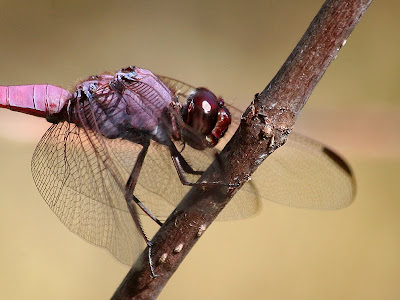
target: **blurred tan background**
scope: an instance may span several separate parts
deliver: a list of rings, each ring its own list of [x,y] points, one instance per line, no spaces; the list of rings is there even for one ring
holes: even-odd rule
[[[358,182],[358,195],[353,205],[341,211],[318,211],[294,209],[265,202],[263,213],[254,218],[237,222],[215,223],[196,246],[161,294],[160,299],[400,299],[400,115],[399,94],[400,58],[399,54],[400,34],[400,1],[381,0],[373,3],[312,95],[299,120],[296,129],[339,150],[353,166]],[[269,82],[295,45],[322,4],[322,0],[294,1],[182,1],[103,1],[51,0],[41,1],[1,0],[0,8],[0,85],[46,83],[69,87],[78,80],[107,70],[111,71],[133,64],[198,85],[207,86],[242,108]],[[49,125],[43,120],[0,109],[0,287],[2,299],[108,299],[128,270],[104,250],[91,245],[68,231],[53,214],[37,192],[30,174],[30,160],[36,144]]]

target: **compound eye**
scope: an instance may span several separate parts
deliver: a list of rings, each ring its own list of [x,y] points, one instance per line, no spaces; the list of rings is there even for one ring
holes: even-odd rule
[[[220,107],[219,102],[216,96],[209,90],[205,88],[197,88],[188,98],[187,104],[183,118],[185,122],[193,128],[198,133],[203,135],[207,135],[211,133],[215,126],[217,121],[218,113]]]

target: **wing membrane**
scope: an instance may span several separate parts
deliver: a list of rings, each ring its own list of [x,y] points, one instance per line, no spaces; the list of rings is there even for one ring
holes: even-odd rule
[[[296,133],[291,133],[286,144],[272,154],[258,169],[252,176],[254,186],[245,185],[234,197],[237,203],[245,203],[247,199],[253,199],[249,196],[252,194],[262,198],[282,204],[301,208],[334,209],[342,208],[351,204],[354,199],[356,190],[356,182],[350,167],[341,157],[324,145],[316,141]],[[196,88],[183,82],[164,76],[159,77],[172,91],[185,98]],[[220,151],[236,130],[239,124],[241,113],[238,109],[226,104],[232,115],[232,123],[224,138],[217,146]],[[234,206],[230,205],[232,211],[238,211]],[[257,201],[252,200],[252,205],[256,205]]]
[[[172,162],[168,148],[152,141],[144,162],[134,194],[157,216],[164,220],[170,214],[190,188],[182,184],[179,179],[177,172]],[[260,203],[255,193],[251,193],[247,195],[245,202],[235,197],[227,207],[221,214],[221,218],[227,220],[240,219],[248,217],[255,214],[259,209]],[[123,165],[125,170],[132,170],[134,162],[131,153],[137,152],[137,145],[128,141],[116,139],[111,141],[110,147],[121,165]],[[190,147],[185,147],[181,153],[193,169],[204,171],[211,163],[215,157],[212,152],[194,150]],[[200,176],[186,174],[187,178],[192,182],[196,182]]]
[[[46,202],[62,222],[72,231],[91,243],[107,248],[113,255],[123,263],[132,264],[146,244],[135,225],[127,208],[124,196],[124,188],[142,145],[120,138],[108,139],[98,133],[99,126],[108,126],[106,113],[102,123],[98,123],[93,115],[80,113],[86,118],[85,128],[65,122],[52,125],[42,138],[35,151],[32,161],[32,171],[35,183]],[[219,219],[236,219],[245,218],[255,214],[260,210],[260,198],[291,206],[322,209],[333,209],[345,207],[353,201],[356,188],[354,177],[350,168],[343,159],[322,144],[298,134],[292,133],[285,145],[273,153],[259,168],[253,175],[253,180],[245,185],[222,212]],[[181,184],[172,162],[168,148],[152,141],[143,165],[134,193],[155,215],[162,217],[167,217],[190,188]],[[178,142],[176,146],[193,169],[204,171],[215,158],[212,153],[205,151],[197,151],[188,146],[183,148]],[[160,78],[178,97],[185,98],[193,91],[194,87],[170,78],[160,76]],[[239,124],[234,122],[226,139],[227,141]],[[229,107],[234,116],[239,117],[240,113],[236,108]],[[199,177],[187,174],[189,181],[196,181]],[[88,128],[97,128],[96,132]]]
[[[32,171],[35,184],[48,205],[67,228],[93,244],[106,248],[120,261],[130,265],[144,247],[144,241],[134,224],[130,215],[127,211],[123,188],[126,176],[121,174],[110,153],[100,137],[90,130],[85,130],[67,122],[52,125],[42,138],[34,153],[32,161]]]
[[[343,159],[328,148],[320,143],[299,134],[291,133],[286,144],[274,152],[259,168],[253,175],[253,179],[262,198],[282,204],[290,206],[304,208],[327,209],[337,209],[345,207],[349,205],[353,202],[356,191],[356,184],[355,179],[350,167]]]

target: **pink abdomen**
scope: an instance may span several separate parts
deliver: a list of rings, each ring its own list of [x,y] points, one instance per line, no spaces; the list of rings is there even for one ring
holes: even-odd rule
[[[57,113],[62,109],[68,99],[72,97],[71,93],[64,89],[59,87],[46,84],[40,84],[36,85],[6,86],[0,86],[0,107],[2,107],[40,117],[45,117],[52,114]]]

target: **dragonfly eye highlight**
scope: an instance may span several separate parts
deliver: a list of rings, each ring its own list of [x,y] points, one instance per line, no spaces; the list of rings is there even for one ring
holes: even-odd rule
[[[201,135],[205,136],[206,142],[208,147],[214,147],[227,130],[231,122],[231,119],[229,111],[224,105],[224,99],[218,99],[211,91],[206,88],[201,87],[196,89],[193,93],[189,95],[186,105],[182,111],[182,117],[183,121],[194,129],[194,131]]]

